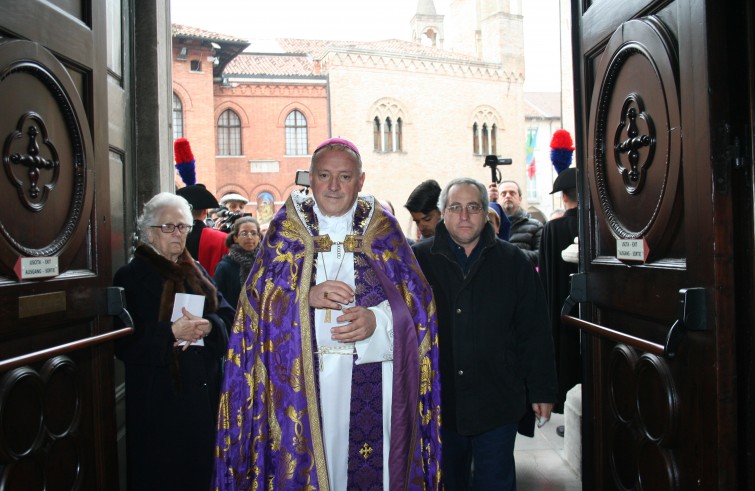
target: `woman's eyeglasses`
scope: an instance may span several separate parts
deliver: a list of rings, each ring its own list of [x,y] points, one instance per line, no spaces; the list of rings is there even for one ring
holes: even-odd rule
[[[243,231],[238,233],[238,236],[244,238],[248,238],[255,237],[260,235],[259,232],[253,231]]]
[[[168,224],[154,225],[149,227],[154,228],[160,228],[162,232],[168,234],[173,233],[177,228],[181,234],[186,233],[191,231],[193,227],[192,225],[183,224],[183,223],[179,224],[167,223]]]

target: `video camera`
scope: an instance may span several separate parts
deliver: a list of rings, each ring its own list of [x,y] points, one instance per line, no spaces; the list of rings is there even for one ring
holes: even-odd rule
[[[502,180],[501,174],[498,168],[499,165],[512,165],[513,161],[511,158],[500,158],[496,155],[486,155],[484,163],[484,167],[491,167],[491,178],[493,183],[499,184]]]
[[[295,184],[303,187],[302,191],[306,194],[309,194],[310,183],[310,179],[309,172],[305,170],[297,170],[295,178]]]
[[[216,229],[228,233],[230,232],[235,221],[245,215],[245,214],[239,211],[233,212],[226,209],[223,209],[217,213],[218,219],[215,226]],[[251,214],[247,214],[247,216],[251,216]]]

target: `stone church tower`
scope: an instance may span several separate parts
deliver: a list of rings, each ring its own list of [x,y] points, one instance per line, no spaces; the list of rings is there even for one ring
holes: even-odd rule
[[[507,71],[518,74],[524,74],[524,44],[522,6],[522,0],[451,0],[446,17],[454,20],[446,25],[446,43],[444,49],[476,56],[483,61],[503,64]],[[426,3],[420,0],[420,4]],[[432,0],[426,2],[432,4]]]
[[[433,47],[443,49],[444,31],[444,16],[437,14],[433,0],[418,0],[417,12],[411,21],[412,35],[413,41]]]

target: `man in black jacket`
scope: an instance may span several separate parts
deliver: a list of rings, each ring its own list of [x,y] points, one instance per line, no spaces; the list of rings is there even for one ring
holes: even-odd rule
[[[503,181],[498,185],[499,198],[505,214],[511,223],[509,242],[523,250],[534,266],[538,265],[539,250],[543,225],[541,222],[535,219],[521,207],[522,198],[520,186],[514,181]]]
[[[513,452],[518,423],[527,410],[533,411],[542,425],[549,419],[556,396],[556,377],[552,339],[544,292],[532,264],[518,248],[495,237],[492,227],[487,221],[488,197],[484,185],[472,178],[452,179],[441,193],[439,203],[444,219],[437,226],[434,238],[419,242],[412,246],[421,268],[433,290],[439,323],[439,336],[443,426],[442,468],[447,490],[484,489],[515,490],[515,474]],[[472,462],[475,475],[470,479]]]

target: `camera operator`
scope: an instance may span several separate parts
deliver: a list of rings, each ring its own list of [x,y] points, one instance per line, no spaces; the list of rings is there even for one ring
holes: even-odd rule
[[[243,213],[245,205],[249,202],[246,198],[241,195],[237,193],[228,193],[222,197],[220,201],[220,205],[227,208],[230,212],[234,212]]]

